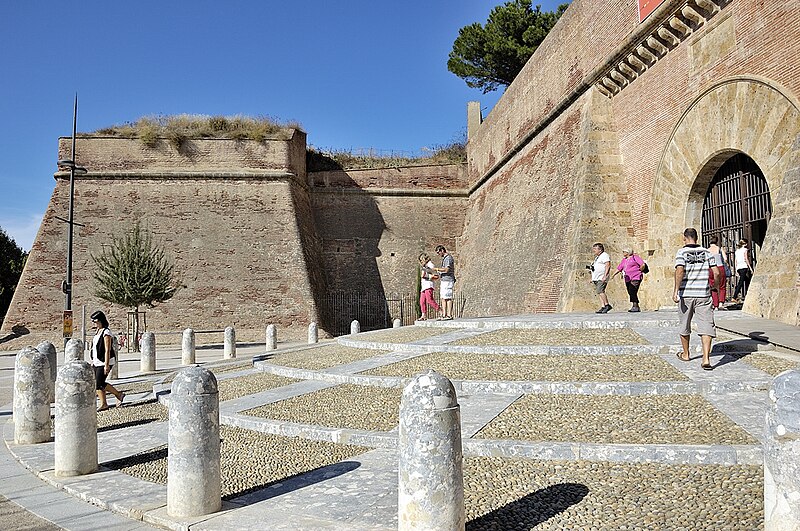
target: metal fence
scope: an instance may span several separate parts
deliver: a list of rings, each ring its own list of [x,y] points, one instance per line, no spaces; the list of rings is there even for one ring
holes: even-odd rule
[[[419,315],[419,294],[414,293],[394,294],[349,292],[334,292],[324,296],[320,302],[320,316],[326,330],[334,336],[350,334],[350,325],[353,320],[359,320],[361,332],[392,327],[393,319],[400,319],[403,326],[413,324]],[[453,301],[453,317],[462,317],[466,306],[466,298],[463,293],[455,293]]]

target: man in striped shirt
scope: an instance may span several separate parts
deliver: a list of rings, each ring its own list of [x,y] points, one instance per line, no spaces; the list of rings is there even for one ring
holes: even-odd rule
[[[698,235],[694,228],[687,228],[683,233],[684,247],[677,252],[675,259],[675,267],[673,300],[678,304],[679,322],[679,332],[683,351],[677,355],[683,361],[690,361],[689,346],[692,320],[695,316],[698,333],[701,337],[703,355],[701,367],[706,370],[712,370],[710,359],[711,344],[716,332],[710,289],[718,290],[720,283],[720,276],[714,256],[708,250],[697,243]],[[714,285],[710,287],[708,281],[710,268],[714,276]]]

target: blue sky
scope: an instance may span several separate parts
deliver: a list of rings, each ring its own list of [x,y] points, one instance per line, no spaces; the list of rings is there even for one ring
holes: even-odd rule
[[[309,145],[337,149],[368,148],[414,152],[461,138],[465,130],[467,101],[478,100],[487,115],[502,91],[483,95],[446,70],[446,60],[460,28],[473,22],[484,23],[491,9],[504,0],[308,1],[162,1],[112,2],[0,1],[0,41],[2,73],[0,80],[0,226],[25,249],[29,250],[54,187],[57,138],[71,134],[73,96],[79,93],[78,131],[90,131],[156,114],[265,115],[284,121],[297,120],[307,132]],[[558,2],[542,2],[543,10],[553,10]]]

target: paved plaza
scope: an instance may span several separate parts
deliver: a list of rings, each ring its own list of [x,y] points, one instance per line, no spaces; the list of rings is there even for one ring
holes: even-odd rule
[[[677,313],[662,311],[637,314],[554,314],[420,322],[413,326],[346,336],[313,345],[281,343],[278,350],[265,353],[263,344],[238,346],[236,360],[222,360],[222,346],[197,348],[197,361],[213,371],[219,382],[222,450],[222,512],[191,520],[173,518],[166,513],[167,423],[170,384],[182,358],[179,347],[158,348],[157,374],[140,374],[137,354],[123,354],[116,386],[127,393],[125,406],[98,413],[99,473],[68,478],[54,476],[54,444],[15,445],[11,420],[4,424],[5,445],[0,455],[1,494],[14,504],[0,500],[0,514],[20,523],[17,528],[68,529],[393,529],[397,528],[397,428],[400,391],[411,376],[431,367],[453,380],[461,408],[467,529],[757,529],[763,527],[763,437],[768,385],[776,374],[800,365],[800,335],[796,328],[756,319],[737,311],[719,312],[720,335],[712,353],[713,372],[700,369],[699,339],[694,336],[691,362],[678,360]],[[9,419],[14,353],[0,357],[3,407],[0,414]]]

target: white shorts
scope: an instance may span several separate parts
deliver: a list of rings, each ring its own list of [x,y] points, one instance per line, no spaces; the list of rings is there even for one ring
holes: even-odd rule
[[[443,299],[452,299],[453,295],[454,281],[446,280],[440,280],[440,297]]]

